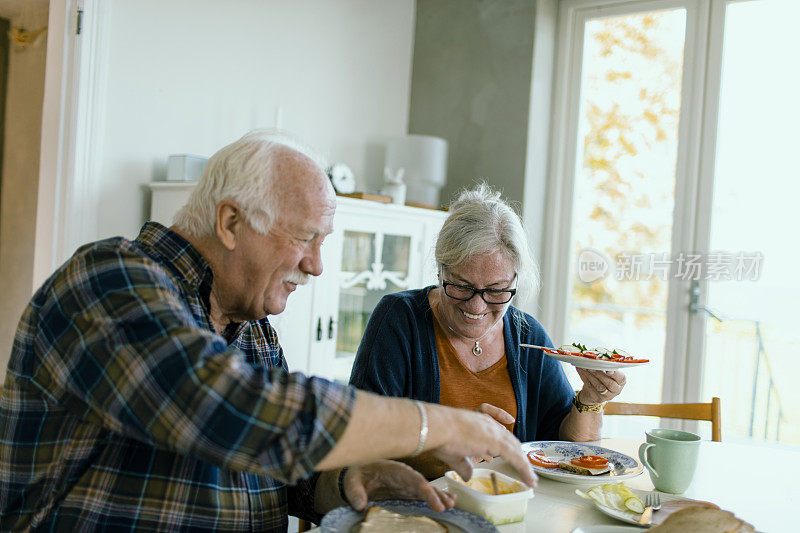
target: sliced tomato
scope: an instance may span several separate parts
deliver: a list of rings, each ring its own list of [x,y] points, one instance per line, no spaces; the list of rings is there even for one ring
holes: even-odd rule
[[[576,354],[574,355],[579,355],[579,356],[591,359],[596,359],[598,358],[597,354],[596,354],[592,352],[582,352],[584,353]]]
[[[602,468],[608,465],[608,461],[605,457],[590,455],[585,455],[571,460],[571,464],[584,468]]]
[[[533,464],[545,468],[558,468],[558,461],[553,460],[547,457],[542,450],[533,450],[528,453],[529,461]]]
[[[626,359],[622,362],[629,363],[645,363],[651,361],[648,359],[636,359],[630,358],[632,359]]]

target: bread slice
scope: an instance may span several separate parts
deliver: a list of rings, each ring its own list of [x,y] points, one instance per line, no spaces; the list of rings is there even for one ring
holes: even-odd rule
[[[447,528],[438,522],[428,517],[421,515],[404,515],[387,510],[379,506],[372,506],[367,509],[367,512],[359,530],[360,532],[379,533],[446,533]]]
[[[605,474],[612,471],[613,465],[610,461],[604,468],[591,468],[581,467],[573,464],[569,461],[559,461],[559,468],[567,471],[581,475],[594,476]]]
[[[682,533],[690,531],[694,533],[748,533],[756,531],[752,525],[737,518],[733,513],[720,509],[702,505],[686,507],[675,512],[668,517],[659,525],[650,529],[648,533]]]

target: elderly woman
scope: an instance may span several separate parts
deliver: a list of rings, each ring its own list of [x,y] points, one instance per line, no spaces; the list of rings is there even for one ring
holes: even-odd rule
[[[552,347],[552,341],[536,318],[510,305],[518,288],[536,288],[539,274],[529,252],[526,236],[518,216],[496,193],[484,184],[462,193],[450,208],[450,213],[438,236],[435,253],[439,274],[439,285],[384,296],[372,313],[356,357],[350,380],[353,386],[390,396],[400,396],[485,412],[512,431],[521,441],[544,440],[586,441],[600,438],[603,403],[618,395],[625,384],[625,376],[619,372],[577,370],[584,386],[576,393],[571,387],[559,362],[537,350],[520,348],[520,343]],[[442,474],[440,470],[429,465],[415,465],[430,476]]]

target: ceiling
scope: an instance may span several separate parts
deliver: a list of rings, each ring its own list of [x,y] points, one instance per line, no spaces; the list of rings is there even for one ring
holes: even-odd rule
[[[36,9],[47,8],[49,5],[49,0],[0,0],[0,17],[7,18],[12,18],[21,15],[25,11]]]

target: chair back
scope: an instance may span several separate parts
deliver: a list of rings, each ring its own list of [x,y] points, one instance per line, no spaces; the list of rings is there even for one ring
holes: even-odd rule
[[[720,401],[719,397],[714,397],[710,403],[685,403],[663,404],[646,404],[611,402],[607,403],[604,408],[604,415],[623,415],[654,416],[664,418],[699,420],[710,421],[712,425],[712,441],[721,442],[721,416]]]

